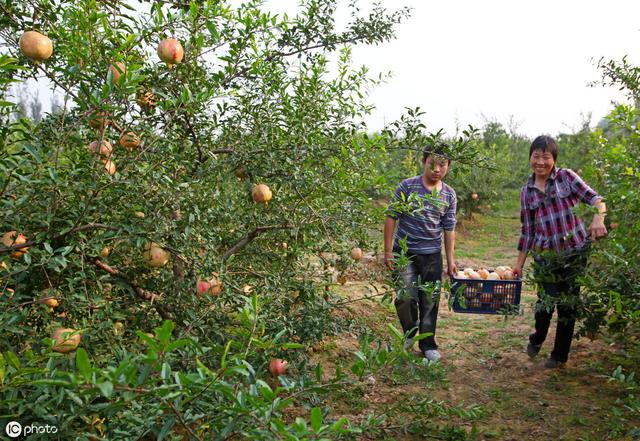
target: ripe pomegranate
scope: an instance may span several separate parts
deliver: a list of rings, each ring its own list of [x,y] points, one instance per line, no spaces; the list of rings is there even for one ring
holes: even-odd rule
[[[477,272],[482,279],[487,279],[489,275],[489,271],[488,271],[484,268],[482,268]]]
[[[234,174],[237,178],[242,179],[246,178],[246,175],[245,170],[243,165],[241,164],[235,169]]]
[[[102,130],[109,125],[109,120],[107,119],[108,113],[103,111],[98,111],[100,112],[94,110],[90,112],[89,116],[89,126],[93,128]]]
[[[110,158],[113,149],[111,144],[105,140],[100,141],[102,142],[96,141],[91,142],[88,148],[91,152],[96,153],[105,158]]]
[[[99,256],[105,258],[109,256],[110,252],[110,248],[106,246],[102,248],[99,254]]]
[[[514,275],[512,271],[512,270],[507,269],[503,274],[503,280],[512,280],[514,279]]]
[[[284,360],[280,359],[272,359],[269,365],[269,372],[275,377],[285,374],[286,371],[288,366],[288,362]]]
[[[47,296],[42,298],[37,302],[43,304],[44,304],[50,308],[54,308],[58,306],[59,306],[59,302],[55,297]]]
[[[487,280],[501,280],[501,278],[497,272],[492,272],[488,274]]]
[[[57,328],[52,335],[52,339],[56,342],[52,350],[56,352],[67,353],[75,350],[79,345],[81,340],[81,336],[79,332],[73,329],[69,328]]]
[[[172,68],[174,64],[179,63],[183,60],[184,52],[182,45],[177,40],[173,38],[169,38],[161,41],[157,48],[157,54],[161,60],[167,63],[168,68]]]
[[[153,242],[146,244],[144,249],[143,256],[149,266],[154,267],[161,267],[167,264],[171,255],[157,244]]]
[[[119,144],[123,147],[129,151],[131,151],[136,148],[140,146],[141,141],[138,135],[132,131],[128,131],[123,133],[119,139]]]
[[[474,272],[473,268],[468,267],[463,270],[464,274],[466,274],[468,278],[472,272]]]
[[[478,200],[479,198],[478,194],[474,192],[474,193],[471,194],[471,198],[474,200]]]
[[[114,162],[110,160],[105,160],[103,161],[105,170],[106,170],[109,175],[113,175],[115,174],[117,170],[116,166]]]
[[[36,64],[47,59],[52,55],[53,49],[52,40],[36,31],[26,31],[21,37],[19,43],[20,48],[25,57],[36,63]]]
[[[618,228],[618,223],[614,222],[611,222],[610,225],[610,229],[613,229],[611,230]]]
[[[16,230],[5,233],[2,237],[2,244],[8,247],[15,245],[19,245],[23,244],[27,242],[27,238],[21,233],[17,234]],[[21,258],[27,251],[29,247],[25,247],[23,248],[17,249],[11,252],[10,256],[15,259]]]
[[[361,249],[361,248],[356,247],[351,250],[351,256],[355,261],[359,261],[361,260],[363,256],[363,252]]]
[[[265,184],[259,184],[254,186],[252,190],[252,197],[255,202],[267,204],[272,198],[272,192],[270,188]]]
[[[466,279],[468,278],[464,271],[457,271],[455,277],[455,278],[460,279]]]
[[[213,273],[210,279],[206,280],[198,280],[196,285],[197,293],[201,298],[207,294],[214,296],[219,294],[222,290],[223,285],[219,278],[217,273]]]
[[[479,273],[473,270],[468,274],[469,279],[478,280],[482,280],[482,278]]]
[[[118,321],[114,324],[113,333],[114,331],[114,335],[119,336],[123,334],[124,332],[124,325],[122,322]]]
[[[145,109],[149,109],[153,108],[156,104],[156,100],[155,96],[152,91],[147,91],[138,95],[137,100],[136,100],[138,104],[140,107]]]
[[[110,64],[109,71],[112,72],[112,81],[114,84],[119,83],[121,76],[125,74],[126,72],[126,68],[124,63],[119,61],[114,64]]]

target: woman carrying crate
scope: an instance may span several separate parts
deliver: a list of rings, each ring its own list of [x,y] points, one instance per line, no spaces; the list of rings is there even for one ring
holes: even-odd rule
[[[574,331],[576,306],[580,287],[576,281],[577,276],[584,271],[591,241],[606,236],[607,232],[604,222],[606,207],[603,199],[572,170],[556,167],[558,149],[556,141],[551,136],[539,136],[531,143],[529,155],[532,174],[521,190],[521,234],[518,245],[519,254],[514,269],[514,275],[519,278],[529,250],[534,258],[534,278],[538,287],[538,299],[535,310],[535,332],[530,335],[526,353],[532,358],[537,355],[547,335],[554,308],[558,309],[558,316],[554,347],[544,367],[559,368],[567,362]],[[587,231],[581,220],[574,214],[573,209],[581,201],[598,209]]]

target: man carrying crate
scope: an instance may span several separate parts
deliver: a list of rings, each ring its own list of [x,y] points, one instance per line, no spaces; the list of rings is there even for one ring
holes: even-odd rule
[[[413,345],[416,332],[429,335],[419,341],[419,346],[426,359],[434,363],[441,358],[435,338],[442,270],[442,258],[441,254],[443,231],[448,275],[454,275],[456,271],[454,260],[454,250],[457,200],[455,191],[442,181],[449,169],[451,160],[445,157],[445,145],[441,143],[425,147],[422,160],[423,166],[423,174],[402,181],[396,190],[389,207],[384,229],[385,264],[393,273],[396,285],[396,297],[394,303],[401,325],[406,336],[405,348],[410,349]]]

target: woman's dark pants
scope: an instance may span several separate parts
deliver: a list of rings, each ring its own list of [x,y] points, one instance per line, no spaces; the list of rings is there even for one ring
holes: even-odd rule
[[[580,288],[576,281],[577,276],[584,271],[586,266],[588,250],[580,250],[568,256],[562,256],[549,254],[540,258],[536,258],[534,262],[534,276],[538,285],[538,300],[535,306],[535,332],[529,336],[530,343],[537,346],[541,345],[546,339],[554,309],[557,308],[558,315],[554,346],[550,358],[560,362],[567,362],[573,336],[576,318],[576,303],[578,299]]]

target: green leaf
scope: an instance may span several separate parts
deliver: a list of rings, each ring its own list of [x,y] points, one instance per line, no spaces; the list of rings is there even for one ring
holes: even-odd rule
[[[106,382],[99,383],[98,386],[102,394],[105,398],[110,398],[113,392],[113,384],[109,381],[104,381]]]
[[[20,362],[18,358],[13,352],[9,351],[5,352],[8,363],[16,369],[20,369]]]
[[[314,431],[318,432],[322,426],[323,418],[322,412],[320,408],[318,407],[313,407],[311,410],[311,425]]]
[[[92,370],[90,360],[84,348],[78,348],[76,352],[76,363],[77,367],[81,374],[87,381],[91,381],[92,374]]]

